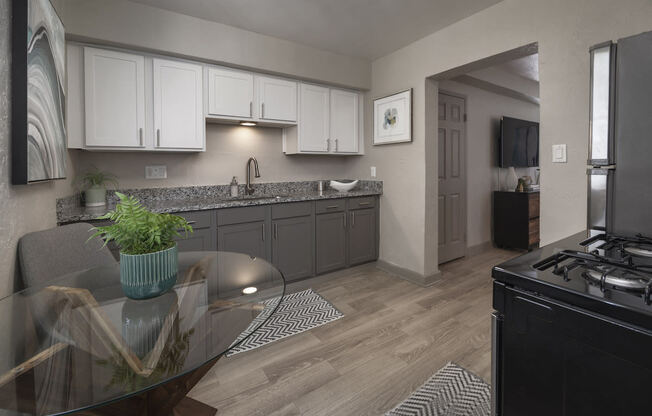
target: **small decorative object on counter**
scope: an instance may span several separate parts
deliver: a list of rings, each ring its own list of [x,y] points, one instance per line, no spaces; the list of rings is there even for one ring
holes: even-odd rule
[[[234,175],[230,184],[230,193],[231,197],[238,197],[238,183],[236,175],[235,177]]]
[[[85,206],[90,207],[106,206],[106,185],[111,184],[117,187],[118,183],[115,175],[107,172],[103,172],[94,167],[77,179],[84,193]]]
[[[358,184],[359,180],[349,181],[339,181],[331,180],[329,184],[330,187],[340,192],[347,192],[351,190]]]
[[[505,176],[505,190],[510,191],[515,191],[518,185],[518,178],[516,174],[515,169],[514,167],[509,167]]]
[[[516,192],[524,192],[525,190],[525,179],[523,178],[519,178],[518,180],[518,184],[516,188]]]
[[[120,248],[120,263],[121,285],[126,296],[133,299],[144,299],[159,296],[173,287],[177,280],[178,264],[178,252],[176,243],[174,239],[181,236],[180,231],[187,235],[193,229],[184,218],[175,215],[154,213],[144,208],[136,198],[115,192],[120,200],[114,211],[108,213],[98,218],[104,220],[111,220],[113,224],[106,226],[95,227],[93,237],[103,238],[106,245],[110,241],[115,241]]]

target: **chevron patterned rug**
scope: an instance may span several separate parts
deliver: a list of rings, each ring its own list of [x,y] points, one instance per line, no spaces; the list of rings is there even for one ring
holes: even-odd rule
[[[329,302],[311,289],[289,294],[284,296],[275,313],[270,317],[274,307],[278,302],[278,298],[274,298],[264,302],[265,307],[252,323],[249,328],[257,326],[261,322],[269,318],[264,324],[240,344],[227,353],[227,357],[240,353],[258,348],[268,343],[297,334],[342,318],[344,315]],[[235,340],[234,345],[251,332],[248,328]]]
[[[385,416],[490,416],[490,386],[481,379],[454,363],[448,363],[407,399],[394,409],[388,412]]]

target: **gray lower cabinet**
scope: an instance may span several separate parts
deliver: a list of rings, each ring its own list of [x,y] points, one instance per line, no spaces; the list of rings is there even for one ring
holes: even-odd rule
[[[177,245],[180,252],[197,251],[217,251],[216,238],[214,231],[209,228],[203,229],[195,229],[192,233],[188,233],[187,238],[184,232],[181,237],[176,238]]]
[[[267,238],[266,222],[264,220],[254,222],[226,225],[219,226],[217,230],[218,238],[218,250],[235,252],[247,254],[267,260],[270,260]]]
[[[350,211],[349,216],[349,265],[355,265],[375,260],[377,258],[376,251],[376,211],[373,207],[366,209],[361,209]]]
[[[312,216],[305,216],[301,217],[272,220],[272,255],[273,263],[283,274],[287,282],[311,276],[314,274],[314,220]]]
[[[347,261],[346,255],[347,251],[346,247],[347,239],[346,224],[346,212],[337,212],[329,214],[321,214],[316,216],[316,273],[320,274],[346,267]]]

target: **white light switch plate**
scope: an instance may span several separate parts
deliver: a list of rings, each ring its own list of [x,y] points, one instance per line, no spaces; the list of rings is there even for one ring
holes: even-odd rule
[[[555,163],[566,163],[567,161],[567,145],[565,144],[559,144],[557,145],[553,145],[552,148],[552,162]]]
[[[371,178],[376,178],[377,174],[376,173],[376,168],[375,166],[371,166],[370,170],[370,174]]]
[[[145,166],[145,179],[167,179],[167,172],[166,165],[154,165],[152,166]]]

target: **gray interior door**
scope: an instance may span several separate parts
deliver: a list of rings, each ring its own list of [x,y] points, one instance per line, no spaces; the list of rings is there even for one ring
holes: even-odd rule
[[[374,207],[368,209],[354,210],[350,212],[349,247],[349,264],[354,265],[372,261],[376,258],[375,252],[376,232],[376,215]]]
[[[226,225],[218,227],[218,250],[242,253],[269,260],[267,245],[267,236],[268,232],[265,221],[258,221],[256,222],[230,225]]]
[[[318,274],[346,267],[346,212],[339,212],[341,213],[321,214],[316,216],[316,269]]]
[[[272,245],[272,251],[273,263],[283,274],[286,280],[289,281],[311,276],[314,272],[314,235],[313,217],[309,216],[275,220],[272,225],[272,232],[273,236]]]
[[[466,208],[465,123],[465,99],[447,94],[439,93],[438,114],[439,123],[438,132],[438,195],[439,263],[447,262],[465,255],[466,251]]]

